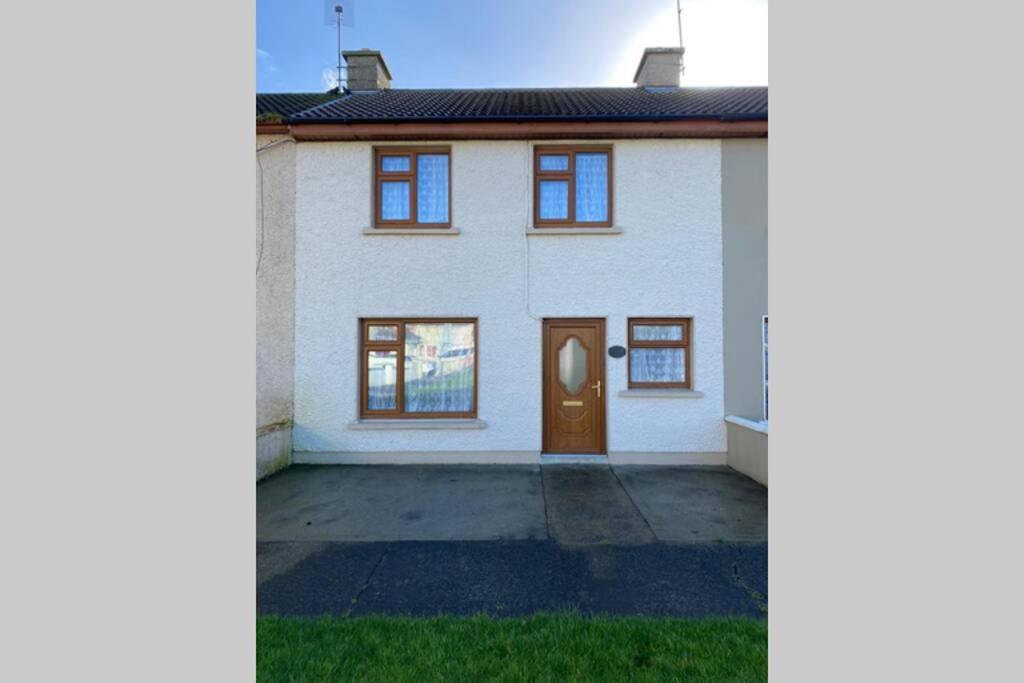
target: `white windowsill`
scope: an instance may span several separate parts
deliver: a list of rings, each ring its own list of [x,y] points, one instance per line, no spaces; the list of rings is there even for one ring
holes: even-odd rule
[[[751,420],[737,416],[730,415],[723,418],[726,422],[747,428],[766,435],[768,434],[768,422],[763,420],[759,421]]]
[[[622,229],[618,227],[567,227],[535,228],[531,227],[526,229],[526,235],[531,236],[589,235],[615,235],[622,234]]]
[[[678,399],[693,398],[701,398],[705,395],[702,392],[689,389],[677,388],[668,388],[664,389],[650,388],[634,388],[636,389],[621,390],[618,397],[627,398],[674,398]]]
[[[362,230],[362,235],[387,236],[399,236],[414,235],[418,236],[429,235],[455,236],[461,234],[461,230],[456,228],[378,228],[367,227]]]
[[[468,430],[483,429],[487,427],[487,423],[483,420],[470,418],[461,419],[367,419],[351,421],[346,427],[351,430]]]

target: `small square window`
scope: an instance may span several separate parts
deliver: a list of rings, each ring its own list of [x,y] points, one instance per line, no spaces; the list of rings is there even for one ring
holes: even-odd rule
[[[633,329],[633,338],[638,341],[683,341],[684,335],[685,323],[670,325],[660,325],[634,324]]]
[[[370,341],[398,341],[398,325],[367,325],[367,339]]]
[[[381,156],[381,170],[386,173],[393,172],[410,172],[410,156]]]
[[[628,387],[633,388],[692,388],[692,381],[690,369],[691,359],[690,341],[692,330],[692,318],[631,318],[628,323],[629,358],[628,367]]]
[[[542,154],[540,157],[540,171],[569,171],[569,158],[567,154],[557,155],[552,155]]]

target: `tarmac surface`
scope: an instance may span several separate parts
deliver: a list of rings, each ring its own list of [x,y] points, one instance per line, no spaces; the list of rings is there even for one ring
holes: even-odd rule
[[[257,609],[260,614],[319,615],[405,614],[418,615],[489,613],[496,616],[518,616],[536,612],[575,611],[584,614],[675,616],[763,616],[767,609],[767,488],[729,469],[716,467],[628,467],[549,465],[542,466],[298,466],[268,478],[257,487]]]

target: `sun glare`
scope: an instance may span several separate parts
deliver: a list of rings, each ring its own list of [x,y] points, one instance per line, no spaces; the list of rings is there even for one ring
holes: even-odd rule
[[[682,0],[683,42],[685,48],[683,86],[737,85],[768,85],[767,50],[767,0]],[[607,85],[630,85],[644,47],[672,47],[678,45],[678,32],[674,0],[664,0],[666,8],[626,41],[607,80]]]

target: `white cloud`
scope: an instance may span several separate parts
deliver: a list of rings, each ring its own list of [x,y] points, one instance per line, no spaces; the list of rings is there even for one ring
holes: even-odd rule
[[[325,89],[328,90],[334,89],[338,84],[338,74],[336,68],[325,67],[322,71],[322,79]]]

